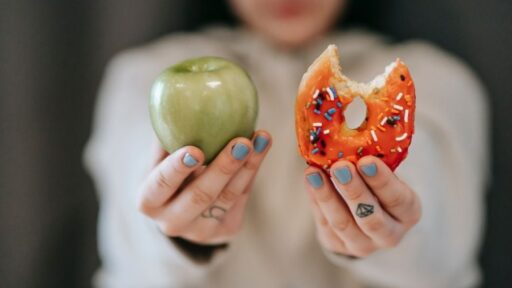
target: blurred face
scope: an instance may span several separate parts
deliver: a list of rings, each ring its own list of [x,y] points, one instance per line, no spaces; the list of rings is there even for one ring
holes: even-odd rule
[[[345,5],[345,0],[230,0],[231,5],[236,15],[248,26],[279,45],[288,48],[295,48],[314,40],[318,37],[322,36],[335,22]]]

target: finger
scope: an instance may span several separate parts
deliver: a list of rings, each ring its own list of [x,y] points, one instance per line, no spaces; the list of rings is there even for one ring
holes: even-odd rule
[[[395,246],[400,239],[403,232],[402,225],[396,221],[385,211],[380,206],[377,199],[371,192],[357,172],[353,164],[344,160],[340,160],[331,166],[331,179],[350,209],[357,224],[379,247],[388,247]]]
[[[229,211],[224,211],[224,214],[217,214],[214,220],[218,221],[205,221],[200,217],[191,222],[183,232],[183,236],[198,243],[219,244],[228,242],[240,229],[242,225],[243,216],[245,208],[249,195],[249,193],[243,193],[235,202]]]
[[[368,156],[360,159],[357,165],[358,169],[361,173],[362,178],[378,199],[383,208],[399,221],[403,223],[407,226],[411,226],[417,223],[421,216],[421,205],[418,197],[406,184],[399,180],[396,176],[382,160],[372,156]]]
[[[314,199],[333,231],[345,244],[348,248],[358,254],[358,256],[363,256],[371,252],[373,245],[371,240],[358,226],[354,220],[348,208],[330,183],[325,175],[320,169],[313,167],[308,167],[305,171],[306,188],[312,193]]]
[[[209,208],[229,181],[238,171],[242,166],[250,155],[252,150],[252,145],[249,139],[240,137],[232,140],[205,170],[202,174],[186,186],[182,191],[163,212],[163,216],[167,219],[180,219],[180,223],[185,226]]]
[[[153,210],[163,205],[177,190],[185,179],[194,171],[199,168],[204,160],[204,155],[200,149],[192,146],[187,146],[179,149],[165,158],[152,170],[142,185],[141,193],[139,197],[139,209],[145,213],[149,213]]]
[[[316,202],[315,198],[312,191],[308,189],[308,196],[312,210],[313,216],[315,223],[317,236],[318,240],[323,247],[327,250],[337,253],[342,253],[348,255],[348,250],[343,241],[336,234],[331,228],[328,221],[324,216],[320,208]]]
[[[254,151],[242,167],[229,182],[224,188],[213,205],[221,207],[228,211],[238,198],[246,189],[248,185],[256,175],[262,162],[270,148],[272,143],[270,134],[264,131],[257,131],[252,140]]]

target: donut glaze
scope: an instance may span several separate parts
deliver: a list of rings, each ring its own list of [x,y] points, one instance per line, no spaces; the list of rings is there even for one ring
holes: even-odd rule
[[[328,170],[333,163],[339,159],[343,159],[356,163],[362,156],[373,155],[380,158],[393,170],[406,158],[414,130],[415,102],[416,97],[414,84],[407,66],[398,59],[386,67],[385,73],[376,77],[372,82],[364,84],[355,82],[342,75],[336,46],[330,45],[314,62],[303,76],[296,99],[295,120],[299,151],[308,164]],[[344,114],[345,109],[359,95],[367,107],[366,118],[358,128],[352,129],[347,127]]]

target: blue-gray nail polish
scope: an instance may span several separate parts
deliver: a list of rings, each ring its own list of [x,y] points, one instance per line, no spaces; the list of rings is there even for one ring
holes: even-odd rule
[[[321,176],[318,172],[313,172],[315,173],[308,174],[306,177],[309,183],[316,189],[320,188],[323,184],[323,180]]]
[[[236,143],[233,147],[231,153],[234,158],[238,160],[242,160],[247,156],[249,152],[249,148],[245,144],[241,143]]]
[[[187,167],[191,167],[195,166],[198,162],[191,154],[187,153],[186,153],[183,158],[183,162]]]
[[[342,184],[346,184],[350,182],[352,178],[351,172],[349,168],[346,166],[339,168],[334,170],[334,174],[338,181]]]
[[[258,135],[254,140],[253,142],[254,148],[257,153],[260,153],[264,151],[268,144],[268,139],[260,135]]]
[[[375,163],[371,163],[366,165],[361,166],[361,169],[364,174],[371,177],[376,175],[377,173],[377,168]]]

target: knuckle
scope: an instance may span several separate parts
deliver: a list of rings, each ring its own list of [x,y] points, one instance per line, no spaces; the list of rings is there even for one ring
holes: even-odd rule
[[[353,186],[355,187],[349,187],[346,189],[344,189],[344,194],[347,199],[351,201],[355,201],[363,196],[364,191],[361,187],[357,187]]]
[[[405,224],[409,227],[411,227],[415,225],[421,220],[422,214],[421,208],[417,207],[418,208],[414,207],[412,210],[412,212],[410,212],[404,224]]]
[[[172,223],[167,222],[163,222],[158,225],[161,232],[168,236],[173,237],[180,236],[181,232],[181,228],[176,225],[175,225]]]
[[[257,170],[259,166],[259,162],[258,161],[254,159],[250,159],[250,160],[244,163],[244,168],[249,171],[255,171]]]
[[[316,198],[318,202],[322,203],[326,203],[332,201],[334,198],[335,200],[335,194],[328,189],[322,189],[316,193]]]
[[[390,235],[389,237],[385,238],[385,239],[382,246],[385,248],[393,248],[397,246],[400,243],[401,239],[401,238],[395,235]]]
[[[411,201],[405,198],[408,198],[405,193],[399,193],[401,192],[397,193],[396,193],[392,196],[386,201],[386,207],[389,209],[393,209],[404,206],[407,202],[407,201]]]
[[[158,173],[156,179],[156,183],[157,187],[163,190],[173,189],[172,188],[172,186],[170,184],[170,182],[166,175],[161,171],[163,170],[158,170]]]
[[[319,223],[321,227],[328,227],[330,225],[328,221],[325,217],[321,216],[319,220]]]
[[[372,254],[375,250],[376,249],[372,246],[366,245],[367,246],[358,247],[353,250],[353,252],[354,256],[362,258],[367,257]]]
[[[385,224],[384,221],[383,217],[379,215],[375,215],[374,217],[368,217],[367,220],[361,225],[370,233],[376,233],[382,230]]]
[[[143,214],[150,216],[152,210],[149,206],[145,197],[140,196],[142,197],[139,197],[136,204],[137,206],[137,210]]]
[[[341,232],[345,232],[349,229],[351,221],[347,218],[339,218],[337,219],[332,221],[331,226],[335,231]]]
[[[239,195],[239,193],[238,193],[231,188],[230,187],[226,187],[221,193],[218,198],[219,201],[223,203],[230,203],[234,202]]]
[[[220,173],[226,176],[230,176],[234,174],[238,169],[238,167],[234,162],[230,161],[226,161],[226,163],[221,163],[223,164],[219,165],[218,170]]]
[[[199,206],[203,206],[208,205],[214,201],[215,197],[211,194],[206,191],[201,187],[197,186],[199,185],[194,185],[189,188],[190,190],[191,188],[191,202],[196,205]]]
[[[374,180],[372,187],[377,190],[383,189],[390,185],[392,181],[396,179],[395,177],[384,176],[382,177],[378,177],[378,178]]]

